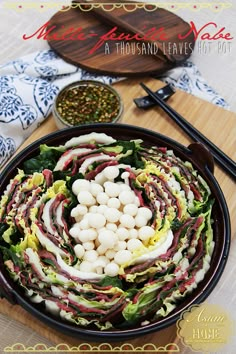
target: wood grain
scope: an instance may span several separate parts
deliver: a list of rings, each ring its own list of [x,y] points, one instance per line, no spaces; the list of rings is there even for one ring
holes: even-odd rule
[[[236,159],[236,114],[230,112],[187,94],[181,91],[177,91],[169,100],[170,105],[175,109],[206,135],[210,139],[232,158]],[[121,122],[147,128],[168,136],[187,146],[191,142],[173,122],[157,107],[145,111],[137,108],[132,99],[146,94],[139,85],[139,80],[135,79],[118,82],[114,85],[119,92],[124,102],[124,114]],[[54,343],[58,344],[63,342],[69,345],[78,345],[83,342],[77,338],[71,338],[55,331],[40,322],[29,314],[23,309],[17,305],[11,305],[5,300],[0,300],[0,312],[8,316],[25,324]],[[225,196],[228,205],[231,218],[232,238],[236,238],[236,201],[235,194],[236,190],[234,181],[229,177],[219,168],[215,165],[215,175]],[[165,345],[170,342],[173,342],[176,335],[176,326],[174,325],[164,330],[128,341],[135,347],[142,346],[146,343],[152,343],[156,345]],[[21,149],[43,136],[57,129],[52,117],[50,117],[40,126],[22,146]],[[160,81],[148,79],[142,79],[149,87],[155,90],[163,86]],[[120,346],[124,343],[116,342],[115,346]],[[94,345],[97,343],[90,343]]]
[[[153,73],[159,74],[175,66],[175,61],[183,61],[189,57],[194,47],[194,41],[192,32],[186,39],[180,40],[178,34],[184,35],[190,31],[190,25],[175,14],[161,8],[159,8],[154,11],[147,11],[143,8],[139,8],[132,12],[128,11],[123,7],[113,9],[110,13],[103,11],[103,16],[106,16],[107,21],[103,21],[92,10],[85,12],[78,8],[71,8],[67,11],[63,12],[59,11],[50,20],[48,29],[55,27],[49,34],[48,43],[63,59],[79,66],[87,70],[111,75],[134,76]],[[155,35],[154,39],[145,42],[129,40],[112,40],[106,41],[93,53],[89,53],[103,35],[112,30],[115,25],[107,24],[109,14],[115,18],[119,18],[121,23],[129,23],[128,28],[137,29],[138,33],[143,34],[150,32],[153,27],[154,29],[151,35]],[[53,39],[55,34],[58,38],[62,38],[63,34],[71,28],[81,29],[80,34],[84,32],[85,40],[70,40],[69,35],[62,39]],[[127,35],[129,31],[121,30],[117,27],[116,35],[123,33]],[[161,33],[165,33],[165,40],[159,38]],[[109,51],[105,49],[105,43],[108,43]],[[163,57],[171,58],[171,60],[163,60]],[[150,43],[152,49],[147,49]],[[155,46],[159,48],[157,52]],[[101,12],[100,8],[96,10]]]

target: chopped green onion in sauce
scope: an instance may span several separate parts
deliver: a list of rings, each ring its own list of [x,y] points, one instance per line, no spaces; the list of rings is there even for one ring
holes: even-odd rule
[[[88,83],[70,87],[62,91],[57,98],[56,107],[57,110],[62,119],[67,123],[71,125],[76,125],[90,123],[109,123],[114,121],[119,116],[120,108],[120,100],[118,95],[111,89],[100,84]]]

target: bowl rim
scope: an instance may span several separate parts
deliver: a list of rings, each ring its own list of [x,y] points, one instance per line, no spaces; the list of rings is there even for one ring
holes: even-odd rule
[[[121,117],[124,111],[124,105],[121,96],[117,90],[111,85],[102,81],[96,80],[87,79],[83,80],[80,80],[74,81],[62,87],[57,94],[54,100],[52,108],[52,113],[55,120],[57,120],[66,127],[76,127],[84,125],[86,125],[83,123],[76,125],[74,125],[69,123],[62,117],[58,111],[57,107],[58,101],[63,92],[69,89],[74,87],[90,85],[97,86],[101,86],[106,88],[116,96],[118,100],[119,106],[119,110],[116,117],[110,122],[108,123],[111,124],[116,123]],[[96,123],[90,122],[92,123],[86,123],[89,124],[96,124]],[[97,124],[102,124],[106,124],[101,122],[102,123],[97,123]]]
[[[228,207],[223,193],[216,179],[207,166],[205,166],[204,171],[199,171],[210,180],[217,192],[220,203],[219,205],[222,212],[224,225],[224,246],[221,252],[221,256],[213,275],[209,280],[203,289],[200,294],[198,294],[186,305],[183,303],[177,307],[178,311],[175,313],[170,313],[167,318],[163,318],[153,323],[142,327],[134,328],[130,328],[123,330],[109,330],[103,331],[90,329],[70,324],[54,318],[49,314],[42,312],[31,303],[27,302],[26,298],[8,284],[12,280],[0,270],[1,275],[11,288],[12,297],[16,299],[16,303],[21,305],[40,320],[52,327],[70,336],[79,336],[91,340],[96,340],[100,341],[108,338],[112,341],[117,341],[123,339],[133,338],[138,335],[143,335],[161,330],[175,323],[179,318],[183,312],[193,305],[202,303],[209,295],[215,287],[219,280],[222,274],[226,264],[230,249],[231,233],[230,217]],[[164,143],[171,144],[175,150],[187,154],[191,151],[186,147],[173,139],[154,131],[133,125],[117,123],[110,125],[110,123],[100,123],[93,126],[89,124],[68,128],[50,133],[38,139],[26,147],[21,151],[8,163],[0,174],[1,181],[4,180],[4,176],[8,175],[12,168],[16,168],[19,161],[23,161],[26,152],[39,148],[40,145],[45,143],[50,139],[73,133],[78,134],[82,131],[87,129],[91,131],[98,129],[109,128],[111,136],[114,129],[118,128],[138,132],[147,134],[156,138],[163,140]],[[71,137],[66,136],[65,141]]]

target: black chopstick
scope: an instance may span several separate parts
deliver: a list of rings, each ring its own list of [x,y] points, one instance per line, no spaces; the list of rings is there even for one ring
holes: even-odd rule
[[[229,174],[236,180],[236,163],[205,136],[193,126],[183,117],[165,102],[161,99],[149,88],[145,84],[141,83],[140,84],[142,87],[153,99],[183,130],[195,141],[198,141],[206,146],[212,154],[217,163]]]

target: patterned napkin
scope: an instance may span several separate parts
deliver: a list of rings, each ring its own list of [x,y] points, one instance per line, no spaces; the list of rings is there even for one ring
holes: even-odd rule
[[[207,101],[226,109],[229,109],[229,105],[213,88],[208,85],[206,81],[201,75],[196,65],[189,60],[187,60],[179,66],[166,72],[167,73],[157,78],[167,83],[171,83],[173,86],[193,95]]]
[[[122,79],[115,77],[103,76],[88,72],[66,62],[62,59],[52,50],[46,50],[28,55],[0,66],[0,167],[2,167],[18,148],[46,118],[50,114],[54,100],[59,90],[64,86],[72,82],[79,80],[98,80],[110,84]],[[158,78],[166,82],[171,82],[174,86],[192,94],[207,100],[224,108],[228,108],[227,103],[211,88],[207,85],[206,81],[202,78],[195,65],[188,61],[181,66],[169,71],[163,76]]]

